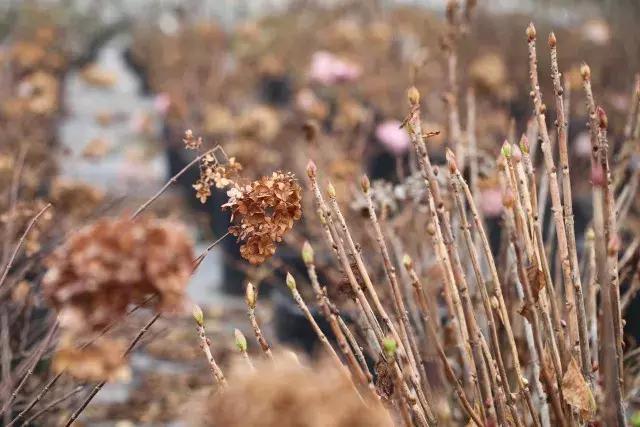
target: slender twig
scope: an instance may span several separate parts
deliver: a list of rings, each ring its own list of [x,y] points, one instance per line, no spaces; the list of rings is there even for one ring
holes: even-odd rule
[[[363,384],[371,383],[372,379],[370,372],[366,366],[366,361],[364,364],[366,371],[364,371],[352,349],[340,325],[339,314],[335,308],[333,308],[331,303],[319,282],[314,261],[314,254],[313,249],[309,243],[305,242],[302,252],[302,257],[307,269],[308,274],[318,303],[322,310],[324,315],[328,322],[335,337],[339,347],[347,362],[352,372],[358,379]],[[355,348],[359,349],[359,345],[355,342]]]
[[[100,381],[94,388],[77,409],[72,414],[65,424],[65,427],[71,426],[102,388],[103,388],[107,381]],[[121,357],[126,358],[130,354],[136,345],[153,324],[160,318],[161,314],[157,313],[147,322],[131,342]]]
[[[168,180],[164,186],[155,194],[148,200],[144,203],[131,215],[130,219],[134,219],[139,216],[142,212],[165,192],[173,183],[177,182],[178,178],[181,176],[189,169],[207,155],[216,151],[221,150],[221,146],[218,145],[213,148],[209,150],[198,156],[189,163],[181,170]]]
[[[456,394],[461,403],[463,409],[478,427],[484,426],[484,424],[470,402],[446,355],[443,347],[438,338],[438,334],[429,309],[429,304],[421,282],[413,266],[413,262],[407,255],[403,262],[411,278],[414,289],[416,301],[420,310],[420,314],[424,327],[428,334],[430,342],[435,345],[446,374],[450,382],[456,390]]]
[[[216,361],[211,350],[211,341],[206,335],[204,324],[204,316],[202,311],[199,306],[195,305],[193,309],[193,316],[196,322],[196,328],[200,342],[200,347],[205,355],[214,379],[223,388],[227,386],[227,382],[223,373]]]
[[[250,358],[247,352],[247,341],[244,335],[240,330],[236,329],[234,331],[234,341],[237,348],[247,365],[251,371],[255,371],[255,367]]]
[[[40,217],[51,207],[51,203],[47,203],[30,221],[27,226],[14,249],[6,265],[0,278],[0,288],[2,287],[5,281],[19,251],[24,243],[26,237],[37,222]]]
[[[557,51],[557,41],[555,36],[552,32],[549,37],[549,45],[551,49],[551,66],[556,102],[557,117],[556,121],[558,136],[559,155],[562,171],[562,193],[564,200],[564,221],[566,229],[567,244],[571,266],[572,281],[575,291],[575,302],[577,310],[578,330],[581,349],[580,350],[582,370],[584,376],[591,384],[593,380],[591,365],[586,312],[578,262],[576,241],[575,236],[572,193],[569,164],[567,126],[567,117],[564,106],[564,90],[561,84]]]
[[[193,271],[195,272],[198,268],[209,252],[230,234],[229,231],[209,245],[205,249],[193,262]]]
[[[0,415],[6,412],[10,412],[9,409],[12,403],[16,398],[25,384],[29,377],[33,374],[35,367],[42,357],[42,356],[49,346],[58,327],[58,321],[56,320],[51,326],[48,333],[34,353],[28,369],[21,381],[0,410]]]
[[[541,139],[541,148],[548,177],[549,185],[549,193],[551,197],[552,206],[551,210],[553,215],[564,284],[564,303],[565,315],[568,325],[568,337],[570,344],[569,348],[573,349],[575,344],[579,344],[580,354],[584,347],[580,341],[578,326],[578,319],[574,312],[579,296],[576,290],[574,279],[576,275],[572,272],[572,263],[570,259],[563,213],[563,208],[549,134],[546,123],[546,107],[543,103],[538,78],[536,43],[536,30],[532,23],[527,28],[526,34],[528,39],[529,57],[529,76],[531,84],[532,96],[534,107],[534,112],[538,122],[538,127]],[[584,360],[581,354],[579,360]]]
[[[432,207],[432,219],[437,229],[441,230],[444,243],[447,249],[454,276],[454,281],[460,296],[466,327],[470,342],[473,359],[478,377],[482,399],[487,411],[488,422],[492,422],[495,415],[495,408],[487,369],[480,345],[480,339],[482,332],[478,326],[467,283],[458,251],[454,244],[449,217],[445,212],[445,207],[440,188],[424,142],[422,136],[419,112],[419,104],[410,97],[410,101],[414,110],[409,119],[409,133],[417,155],[425,186],[426,186],[429,202]]]
[[[460,227],[463,233],[466,246],[469,254],[484,308],[491,339],[492,348],[501,378],[508,378],[497,330],[494,318],[487,286],[482,274],[478,255],[476,249],[475,243],[472,238],[463,199],[460,188],[460,183],[463,179],[453,157],[453,153],[448,150],[448,162],[449,166],[451,183],[457,208],[461,222]],[[504,394],[511,411],[512,417],[516,425],[522,425],[508,381],[502,381],[501,385],[504,389]],[[528,400],[527,405],[535,425],[539,425],[538,419],[532,403]]]
[[[622,344],[622,322],[620,317],[619,292],[617,281],[617,271],[612,275],[608,274],[610,270],[617,262],[617,249],[610,255],[608,248],[613,233],[617,233],[615,226],[615,213],[611,191],[610,176],[608,168],[607,143],[606,139],[607,125],[606,115],[598,117],[596,106],[591,85],[591,70],[587,64],[582,64],[581,71],[588,113],[592,148],[591,153],[591,178],[593,186],[593,220],[596,243],[596,262],[598,282],[602,288],[600,294],[602,302],[602,327],[600,331],[601,361],[602,376],[605,380],[605,402],[604,419],[607,423],[625,425],[626,421],[622,399],[622,379],[623,367]],[[615,253],[616,259],[612,259]]]
[[[30,417],[24,421],[24,425],[27,426],[34,422],[35,420],[43,414],[53,409],[60,404],[74,396],[84,389],[84,386],[81,385],[68,392],[62,396],[50,402],[45,406]]]
[[[262,350],[269,359],[272,359],[273,357],[270,347],[268,343],[264,337],[257,321],[255,314],[255,309],[257,301],[257,296],[254,285],[250,282],[248,282],[246,288],[246,298],[245,298],[248,309],[248,314],[249,320],[253,329],[257,340]]]

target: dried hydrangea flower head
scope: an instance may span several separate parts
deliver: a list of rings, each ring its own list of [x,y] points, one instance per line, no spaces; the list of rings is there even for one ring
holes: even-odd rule
[[[183,140],[186,149],[195,150],[199,149],[202,144],[203,141],[201,137],[195,137],[192,131],[193,130],[187,129],[189,130],[186,130],[184,135]]]
[[[235,183],[239,176],[239,173],[242,169],[242,165],[236,161],[235,157],[231,157],[226,164],[220,164],[214,155],[211,153],[202,158],[200,165],[200,177],[193,186],[196,191],[196,196],[203,204],[211,195],[211,188],[214,184],[218,188],[225,188]]]
[[[140,303],[151,295],[157,296],[149,303],[156,309],[165,311],[181,309],[187,283],[192,271],[193,250],[192,243],[184,226],[174,221],[149,218],[143,218],[133,221],[123,218],[105,218],[80,230],[50,256],[47,262],[48,269],[43,280],[44,293],[49,302],[58,309],[62,328],[72,331],[82,332],[99,330],[125,313],[129,305]]]
[[[244,185],[235,184],[228,192],[229,200],[222,208],[231,210],[233,224],[229,228],[229,232],[244,243],[240,248],[241,256],[253,264],[260,264],[275,253],[276,243],[281,242],[285,234],[292,229],[294,222],[300,219],[302,214],[301,203],[301,188],[292,173],[286,173],[279,171],[269,176],[264,176],[250,184]]]
[[[227,159],[226,153],[221,150],[226,160],[223,165],[216,156],[215,151],[211,151],[203,155],[199,162],[200,176],[193,186],[196,191],[196,197],[201,203],[205,203],[211,195],[211,189],[214,184],[218,188],[225,188],[234,183],[242,169],[242,165],[233,157]],[[185,149],[199,150],[202,144],[202,137],[194,137],[192,130],[186,130],[184,139]]]
[[[287,427],[319,427],[324,426],[345,427],[350,426],[389,427],[393,425],[389,415],[379,401],[374,401],[367,396],[359,397],[349,379],[332,364],[324,363],[312,367],[302,364],[292,357],[283,354],[270,361],[264,361],[258,364],[255,371],[244,368],[238,364],[224,393],[217,393],[196,403],[191,425],[210,427],[238,427],[242,426]]]

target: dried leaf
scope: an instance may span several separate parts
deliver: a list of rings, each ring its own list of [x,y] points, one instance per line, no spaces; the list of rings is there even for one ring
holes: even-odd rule
[[[544,273],[536,265],[532,265],[527,268],[527,276],[530,287],[535,301],[537,302],[539,298],[539,294],[541,290],[545,287],[546,283]]]
[[[556,384],[556,379],[555,370],[553,366],[553,362],[551,352],[548,346],[544,346],[543,353],[541,361],[541,371],[540,375],[542,380],[544,374],[548,375],[552,380],[552,384]],[[553,391],[546,390],[547,394],[548,393]],[[546,382],[541,381],[543,385]]]
[[[394,393],[394,384],[392,368],[387,362],[381,359],[375,364],[376,379],[375,384],[376,390],[379,396],[384,399],[391,399]]]
[[[532,323],[532,310],[534,309],[530,304],[524,303],[518,311],[519,314],[526,318],[529,323]]]
[[[568,405],[577,410],[583,420],[592,420],[596,411],[596,403],[590,388],[581,372],[577,362],[572,357],[562,380],[562,386],[564,399]]]

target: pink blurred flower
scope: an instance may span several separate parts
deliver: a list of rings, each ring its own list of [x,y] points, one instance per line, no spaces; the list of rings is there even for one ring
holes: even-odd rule
[[[313,54],[310,67],[309,74],[310,79],[325,85],[330,85],[342,82],[347,82],[356,80],[361,75],[361,69],[359,65],[338,57],[330,52],[322,51],[318,51]]]
[[[479,206],[480,210],[485,216],[490,217],[496,217],[502,214],[503,208],[503,203],[502,201],[503,197],[501,191],[497,188],[489,188],[481,191],[479,199]]]
[[[410,140],[408,135],[405,130],[400,128],[401,122],[397,120],[387,120],[377,126],[375,133],[376,137],[385,148],[394,155],[399,156],[407,152],[410,145]]]
[[[156,95],[154,99],[153,104],[155,111],[162,115],[166,115],[168,111],[171,104],[171,100],[169,94],[163,92]]]
[[[588,132],[580,132],[575,138],[573,145],[573,149],[576,156],[583,158],[590,158],[592,149],[590,136]]]

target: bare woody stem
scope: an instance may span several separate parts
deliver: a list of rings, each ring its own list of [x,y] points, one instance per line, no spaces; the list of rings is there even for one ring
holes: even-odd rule
[[[345,368],[340,358],[324,333],[320,328],[307,306],[305,302],[297,289],[297,286],[295,280],[291,274],[287,273],[286,283],[291,293],[294,300],[305,316],[325,349],[337,366],[341,371]]]
[[[205,332],[204,323],[204,316],[202,311],[198,306],[194,306],[193,316],[196,322],[196,328],[200,342],[200,346],[206,358],[215,381],[222,387],[227,387],[227,382],[223,373],[216,361],[211,350],[211,343]]]
[[[366,361],[364,364],[365,373],[349,343],[340,325],[339,313],[333,306],[319,282],[314,262],[313,249],[309,243],[305,242],[302,252],[302,256],[306,266],[308,275],[310,279],[318,304],[321,307],[323,314],[327,320],[336,339],[339,347],[349,366],[351,371],[358,379],[363,384],[371,384],[372,380],[371,374],[366,366]],[[359,345],[355,342],[355,348],[359,349]]]
[[[615,203],[613,198],[611,180],[608,164],[607,121],[606,114],[598,115],[591,86],[591,72],[588,64],[583,64],[580,71],[583,81],[583,88],[585,92],[587,109],[589,113],[589,126],[592,146],[591,167],[591,178],[593,186],[593,222],[596,241],[595,250],[598,282],[602,288],[600,293],[602,301],[602,327],[599,339],[602,350],[600,366],[603,372],[606,408],[604,414],[606,423],[626,425],[623,403],[621,399],[622,391],[623,358],[622,351],[622,322],[620,314],[618,278],[617,273],[617,249],[609,253],[609,243],[617,233],[615,219]]]
[[[538,77],[536,46],[536,31],[533,24],[529,24],[527,31],[529,54],[529,74],[531,85],[531,95],[534,106],[534,113],[538,122],[538,127],[541,140],[541,149],[543,153],[545,166],[547,172],[552,206],[552,210],[555,226],[564,285],[565,297],[565,315],[568,324],[570,349],[576,344],[580,344],[578,329],[577,318],[574,314],[574,309],[577,305],[576,300],[575,284],[573,280],[574,276],[569,255],[566,232],[563,215],[563,209],[550,140],[546,123],[546,106],[543,106]],[[581,344],[579,349],[584,348]]]
[[[392,264],[386,242],[382,232],[374,206],[370,190],[370,183],[368,178],[365,174],[362,179],[362,189],[367,200],[369,216],[374,228],[375,236],[383,261],[384,269],[392,291],[392,297],[397,321],[400,327],[400,332],[404,347],[413,359],[413,363],[417,366],[417,360],[419,360],[419,351],[412,327],[410,323],[407,311],[399,285],[396,274],[396,267]],[[426,375],[422,375],[423,381],[427,381]],[[424,370],[418,369],[421,374]]]
[[[502,291],[502,287],[493,255],[490,246],[487,234],[483,226],[471,190],[463,178],[458,180],[461,186],[472,214],[474,224],[480,236],[483,252],[488,263],[492,281],[494,285],[494,292],[498,305],[498,311],[503,322],[505,330],[505,334],[512,357],[513,365],[517,382],[519,385],[521,393],[524,394],[526,403],[530,401],[530,392],[528,384],[525,382],[525,378],[518,354],[518,348],[515,341],[515,336],[513,331],[509,314]]]
[[[189,169],[209,154],[222,149],[222,148],[219,144],[213,148],[198,156],[189,163],[181,170],[168,180],[164,186],[155,194],[135,211],[130,218],[132,220],[136,218],[157,199],[173,184]]]
[[[466,246],[470,256],[473,269],[476,276],[477,285],[480,290],[481,297],[490,334],[491,342],[494,355],[501,378],[507,379],[508,378],[496,325],[494,318],[487,286],[482,274],[479,259],[473,239],[470,230],[470,226],[467,219],[464,200],[460,188],[460,183],[463,179],[453,157],[453,152],[448,152],[448,159],[450,174],[450,179],[458,212],[461,222],[460,227],[463,233]],[[522,425],[508,381],[501,381],[501,385],[504,389],[504,394],[511,411],[512,417],[516,425]],[[528,409],[531,415],[535,425],[539,425],[537,414],[532,404],[530,393],[525,388],[525,397]]]
[[[42,215],[52,206],[48,203],[31,219],[25,230],[20,238],[9,259],[6,265],[0,278],[0,288],[2,287],[14,262],[17,255],[24,243],[26,237]]]
[[[469,400],[460,381],[457,377],[447,357],[443,347],[438,337],[438,333],[429,309],[429,305],[421,282],[417,274],[409,257],[405,257],[404,264],[410,276],[414,290],[414,293],[422,321],[425,329],[432,344],[436,346],[437,352],[445,370],[446,375],[449,381],[456,390],[456,394],[465,412],[473,421],[479,427],[485,426],[479,416],[474,409]]]
[[[72,414],[65,424],[65,427],[70,427],[80,415],[98,393],[103,388],[107,381],[103,381],[96,385],[89,395],[85,399],[79,407]],[[131,353],[137,344],[154,323],[160,318],[161,314],[157,313],[147,322],[131,342],[121,357],[126,358]]]
[[[548,391],[547,394],[550,399],[557,425],[563,426],[567,425],[557,385],[551,375],[551,370],[545,368],[543,355],[544,353],[543,337],[539,319],[538,310],[535,304],[533,292],[526,273],[524,261],[523,252],[515,232],[517,228],[513,218],[506,212],[505,217],[507,220],[511,242],[516,256],[516,262],[518,277],[523,289],[525,297],[525,309],[528,314],[528,320],[532,328],[535,347],[543,366],[541,367],[542,379]]]
[[[257,340],[261,348],[264,353],[269,359],[273,359],[272,351],[261,330],[258,323],[255,315],[255,311],[257,300],[257,296],[254,285],[248,281],[246,289],[246,301],[248,308],[248,316],[250,323],[252,327]]]
[[[489,422],[495,415],[495,409],[488,372],[480,345],[480,339],[482,333],[478,326],[459,254],[455,246],[449,218],[445,211],[444,204],[433,166],[431,164],[425,143],[422,139],[419,111],[419,105],[412,102],[412,112],[408,123],[410,136],[417,155],[428,195],[429,201],[433,208],[431,212],[437,228],[441,230],[443,238],[452,267],[455,283],[459,292],[474,362],[479,381],[482,400],[488,412]]]
[[[585,307],[578,262],[576,241],[575,236],[572,193],[570,175],[568,148],[567,123],[567,117],[564,104],[564,90],[561,83],[561,75],[559,71],[557,48],[557,41],[555,36],[552,32],[549,37],[549,45],[551,49],[551,67],[557,113],[556,124],[558,135],[559,156],[562,172],[562,191],[564,202],[564,221],[566,229],[567,241],[573,283],[575,291],[580,349],[582,372],[591,384],[593,380],[592,374],[586,311]]]

